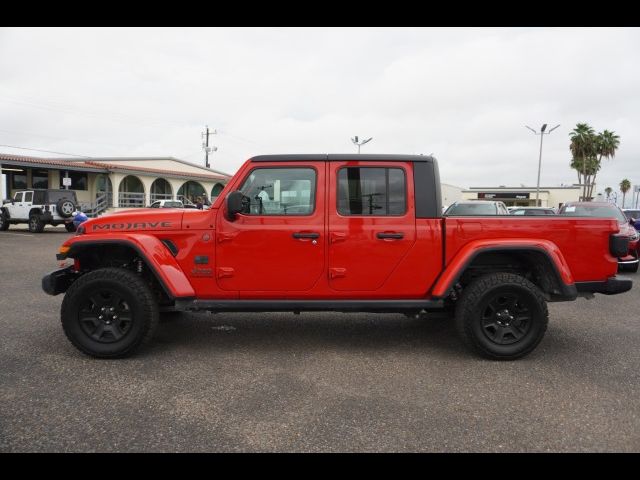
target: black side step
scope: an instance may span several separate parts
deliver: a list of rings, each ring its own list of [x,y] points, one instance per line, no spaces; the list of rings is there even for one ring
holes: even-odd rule
[[[173,310],[180,311],[196,311],[201,310],[219,312],[290,312],[313,311],[357,312],[380,313],[397,313],[410,311],[431,310],[438,310],[443,308],[443,300],[435,300],[414,299],[406,300],[272,300],[188,300],[176,299]]]

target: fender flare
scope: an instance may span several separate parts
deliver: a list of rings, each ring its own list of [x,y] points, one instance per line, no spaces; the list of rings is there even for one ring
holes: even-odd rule
[[[133,249],[146,264],[171,300],[195,298],[195,292],[192,285],[167,247],[155,236],[140,234],[112,234],[101,236],[94,235],[74,237],[64,244],[70,248],[66,253],[57,255],[58,260],[63,260],[69,257],[73,258],[84,249],[96,246],[107,245],[120,245]]]
[[[533,252],[544,255],[549,262],[555,275],[555,279],[561,290],[559,296],[563,299],[575,299],[577,295],[577,290],[569,267],[562,253],[557,245],[549,240],[539,239],[511,239],[507,240],[477,240],[468,243],[454,256],[437,280],[432,289],[431,296],[435,298],[446,298],[462,275],[475,258],[484,253],[515,252]]]

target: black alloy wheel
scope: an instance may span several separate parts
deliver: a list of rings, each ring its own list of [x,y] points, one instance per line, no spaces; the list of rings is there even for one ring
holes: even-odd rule
[[[71,284],[64,297],[61,309],[61,319],[64,332],[73,345],[81,351],[89,355],[100,358],[119,358],[129,356],[150,341],[156,328],[159,315],[157,301],[152,290],[144,279],[132,271],[121,268],[101,268],[82,275]]]
[[[486,306],[483,310],[482,321],[482,325],[483,331],[489,340],[500,345],[509,345],[517,342],[524,338],[531,328],[532,314],[532,309],[528,298],[516,292],[512,291],[495,295],[486,302]]]
[[[544,295],[536,285],[522,276],[510,273],[491,273],[480,277],[465,286],[457,303],[455,316],[456,328],[461,339],[468,347],[485,357],[496,360],[511,360],[523,357],[532,352],[544,337],[548,323],[548,311]]]
[[[103,343],[112,343],[120,340],[129,333],[133,318],[133,314],[128,304],[120,294],[113,289],[107,288],[103,288],[95,291],[92,295],[81,303],[79,313],[79,322],[83,332],[95,341]]]

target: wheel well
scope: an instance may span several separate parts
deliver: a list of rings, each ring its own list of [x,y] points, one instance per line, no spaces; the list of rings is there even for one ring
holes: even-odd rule
[[[145,280],[156,296],[160,305],[168,305],[173,303],[167,291],[158,279],[155,272],[150,266],[146,259],[136,251],[133,247],[121,244],[97,244],[93,245],[87,245],[73,252],[73,257],[80,263],[80,272],[84,273],[102,268],[121,268],[129,270],[139,275]]]
[[[539,287],[542,292],[548,296],[561,294],[563,284],[559,274],[552,260],[543,252],[535,250],[506,250],[479,253],[466,268],[458,280],[458,288],[463,288],[477,278],[485,274],[503,272],[517,274],[527,279]]]
[[[32,208],[29,212],[29,217],[34,214],[42,215],[42,210],[38,208]]]

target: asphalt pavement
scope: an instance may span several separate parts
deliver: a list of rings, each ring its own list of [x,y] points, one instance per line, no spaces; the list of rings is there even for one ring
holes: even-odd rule
[[[545,338],[530,356],[514,362],[485,361],[466,350],[458,339],[450,319],[443,316],[420,320],[396,314],[348,314],[326,313],[278,314],[180,314],[161,323],[152,345],[134,357],[121,360],[99,360],[83,355],[70,344],[61,330],[59,313],[62,296],[49,297],[40,288],[41,277],[58,266],[54,253],[68,235],[63,227],[47,227],[42,234],[31,234],[19,225],[0,235],[0,452],[263,451],[574,452],[640,452],[640,285],[625,294],[549,305],[550,323]]]

